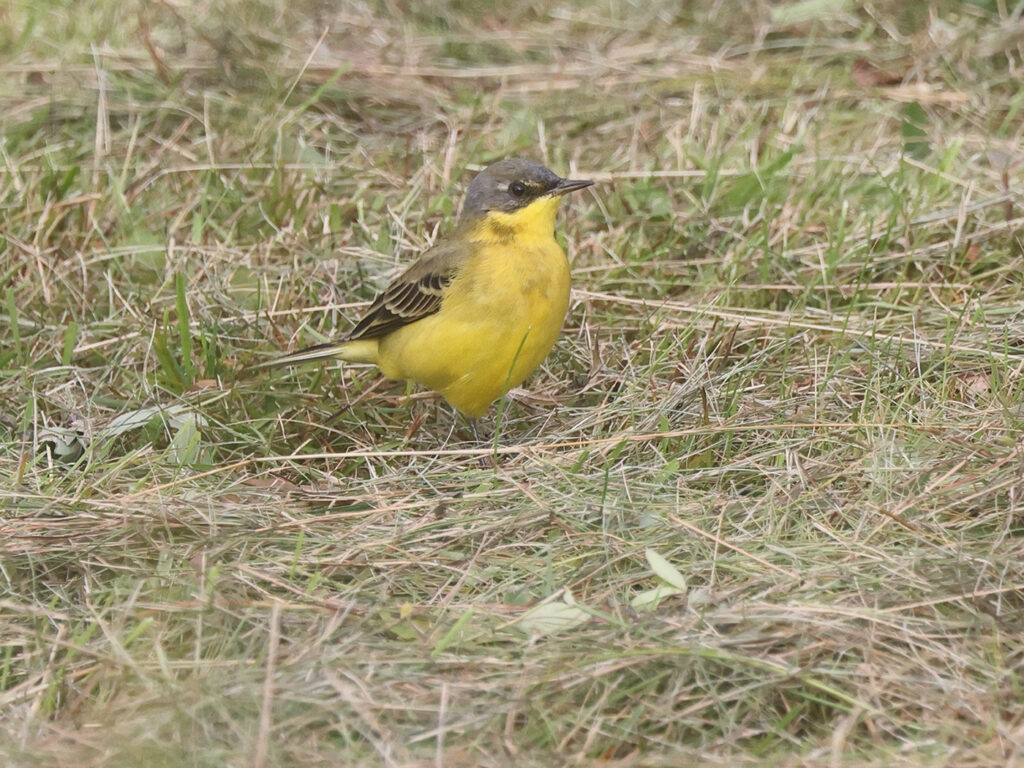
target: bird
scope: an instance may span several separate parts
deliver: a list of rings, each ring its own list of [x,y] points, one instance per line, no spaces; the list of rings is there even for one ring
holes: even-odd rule
[[[360,320],[339,340],[316,345],[258,364],[256,368],[289,365],[328,358],[376,365],[387,379],[413,381],[435,391],[468,418],[476,436],[476,420],[485,414],[493,402],[522,383],[547,357],[561,331],[570,298],[570,270],[566,255],[554,236],[555,216],[564,195],[593,185],[592,180],[562,178],[538,162],[512,157],[489,164],[470,181],[456,226],[380,292]]]

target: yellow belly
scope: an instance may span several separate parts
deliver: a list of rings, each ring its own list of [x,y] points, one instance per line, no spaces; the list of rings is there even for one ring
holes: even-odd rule
[[[397,330],[379,340],[377,362],[387,378],[413,380],[440,392],[452,405],[473,419],[483,415],[492,402],[520,383],[542,363],[557,338],[568,306],[570,279],[566,255],[551,236],[513,247],[505,243],[481,244],[466,265],[449,286],[439,312]]]

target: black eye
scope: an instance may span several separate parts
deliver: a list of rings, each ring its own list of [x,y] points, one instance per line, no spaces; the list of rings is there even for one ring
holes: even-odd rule
[[[526,192],[526,186],[522,182],[518,181],[513,181],[509,186],[509,191],[513,196],[518,197],[522,197]]]

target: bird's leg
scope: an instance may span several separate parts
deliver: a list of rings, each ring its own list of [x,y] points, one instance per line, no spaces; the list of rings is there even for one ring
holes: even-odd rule
[[[475,444],[479,446],[483,446],[487,445],[481,438],[478,429],[477,420],[474,418],[467,418],[473,435]],[[482,468],[487,469],[493,468],[497,466],[496,457],[492,454],[488,455],[481,455],[479,461]]]
[[[456,433],[459,427],[459,423],[460,415],[457,409],[452,408],[451,410],[452,418],[451,427],[441,447],[448,447]]]

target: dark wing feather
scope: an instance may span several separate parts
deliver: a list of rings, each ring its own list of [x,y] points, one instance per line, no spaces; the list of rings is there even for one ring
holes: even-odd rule
[[[347,336],[347,340],[378,338],[435,313],[440,309],[445,289],[472,253],[472,245],[452,239],[440,242],[427,252],[424,256],[390,284],[374,301],[366,313]]]

